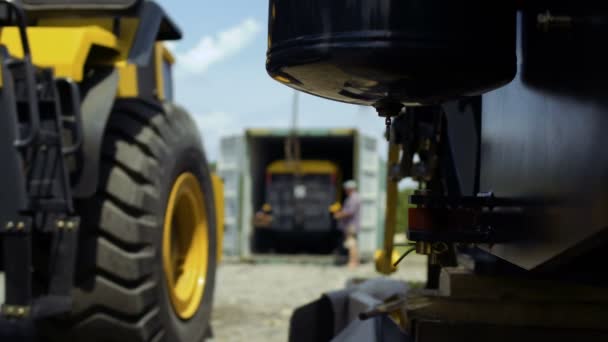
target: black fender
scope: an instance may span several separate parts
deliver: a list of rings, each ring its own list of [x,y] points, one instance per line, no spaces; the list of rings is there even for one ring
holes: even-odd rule
[[[115,102],[119,80],[118,71],[112,70],[101,72],[83,85],[84,90],[84,94],[81,106],[83,137],[83,142],[81,150],[79,154],[77,164],[81,166],[72,174],[73,196],[77,198],[84,198],[92,196],[97,190],[99,178],[99,165],[101,157],[101,147],[106,126]]]

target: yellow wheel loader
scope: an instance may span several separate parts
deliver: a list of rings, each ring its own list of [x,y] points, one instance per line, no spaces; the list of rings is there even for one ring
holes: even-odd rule
[[[190,115],[173,101],[172,66],[175,60],[162,41],[181,39],[181,32],[161,7],[152,1],[128,0],[28,0],[21,2],[0,1],[0,165],[0,339],[10,341],[26,338],[54,341],[200,341],[211,335],[210,320],[216,267],[221,247],[221,204],[221,182],[210,172],[195,124]]]

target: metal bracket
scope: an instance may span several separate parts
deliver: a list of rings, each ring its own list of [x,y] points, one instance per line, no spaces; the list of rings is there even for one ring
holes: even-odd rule
[[[71,217],[69,218],[65,218],[57,219],[55,222],[55,227],[57,231],[74,231],[78,229],[80,224],[80,220],[79,217]]]
[[[4,264],[5,281],[5,302],[2,308],[3,313],[8,316],[15,317],[23,317],[29,313],[29,307],[32,303],[32,274],[31,270],[32,260],[32,238],[31,233],[32,219],[28,217],[24,217],[9,221],[1,227],[2,239],[1,239]]]
[[[31,232],[31,218],[24,219],[23,217],[19,219],[13,220],[8,221],[1,227],[0,234],[25,234]]]
[[[49,285],[48,294],[51,296],[70,298],[71,292],[73,287],[75,271],[76,267],[78,236],[80,221],[79,217],[58,218],[55,222],[56,229],[52,234],[52,256],[49,260],[49,269],[52,270]]]

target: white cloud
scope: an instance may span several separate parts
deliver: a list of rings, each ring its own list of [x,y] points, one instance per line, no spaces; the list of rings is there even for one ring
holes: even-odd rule
[[[221,131],[226,131],[231,127],[234,120],[232,115],[221,111],[214,111],[205,114],[201,114],[193,115],[199,128],[200,129],[211,130],[216,132]]]
[[[194,47],[184,53],[178,53],[178,67],[189,73],[201,74],[208,70],[210,66],[234,55],[251,43],[256,36],[261,30],[261,25],[255,19],[249,18],[243,21],[238,25],[218,33],[214,36],[203,36]]]

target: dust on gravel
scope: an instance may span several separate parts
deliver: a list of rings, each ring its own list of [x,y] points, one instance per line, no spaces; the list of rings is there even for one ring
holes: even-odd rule
[[[355,270],[350,270],[345,267],[332,266],[329,262],[317,261],[294,261],[284,257],[255,263],[224,262],[218,270],[212,322],[214,337],[212,342],[237,341],[263,342],[287,341],[289,320],[294,309],[318,298],[324,292],[342,288],[348,279],[363,277],[367,278],[380,276],[375,272],[372,262],[365,264]],[[425,280],[425,258],[415,256],[406,260],[397,273],[390,276],[393,278],[417,282]]]

